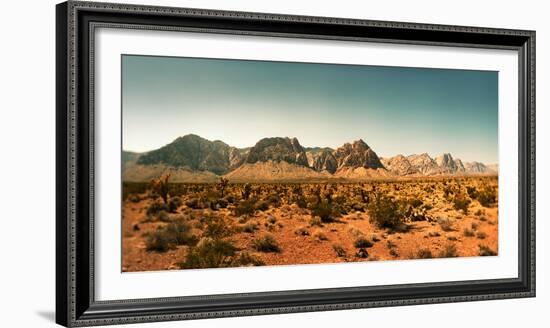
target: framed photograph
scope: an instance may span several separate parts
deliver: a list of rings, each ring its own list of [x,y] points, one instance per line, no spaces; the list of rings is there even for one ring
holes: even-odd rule
[[[57,241],[56,321],[63,326],[84,326],[482,300],[535,296],[535,31],[206,10],[73,1],[57,5]]]

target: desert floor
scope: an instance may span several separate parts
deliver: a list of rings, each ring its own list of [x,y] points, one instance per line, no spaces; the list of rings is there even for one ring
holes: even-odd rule
[[[218,185],[188,185],[172,186],[166,203],[156,194],[151,192],[146,185],[126,186],[122,222],[122,268],[124,272],[231,266],[305,264],[392,260],[490,255],[498,255],[498,195],[493,195],[492,204],[487,204],[487,199],[478,196],[479,191],[490,190],[497,193],[497,177],[473,177],[468,178],[446,178],[365,183],[311,184],[276,184],[228,185],[222,188]],[[382,207],[381,213],[400,217],[397,224],[385,226],[371,218],[376,195],[383,195],[399,206],[388,212]],[[330,205],[328,212],[315,209],[321,203]]]

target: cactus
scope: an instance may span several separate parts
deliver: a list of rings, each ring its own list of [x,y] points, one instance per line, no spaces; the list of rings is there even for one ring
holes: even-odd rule
[[[243,188],[242,195],[243,198],[247,200],[249,197],[252,190],[252,188],[250,184],[248,183],[246,183]]]
[[[153,179],[150,184],[153,192],[154,193],[158,195],[163,199],[164,203],[164,204],[168,204],[169,192],[169,185],[168,187],[169,182],[170,174],[165,175],[167,176],[162,176],[157,179]]]
[[[221,197],[222,198],[224,197],[224,193],[225,189],[229,184],[229,180],[226,178],[222,177],[221,176],[220,181],[218,184],[218,188],[220,189]]]

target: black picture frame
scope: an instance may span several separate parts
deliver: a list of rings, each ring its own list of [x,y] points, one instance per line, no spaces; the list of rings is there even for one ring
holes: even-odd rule
[[[56,323],[66,326],[83,326],[253,315],[451,302],[528,297],[535,297],[535,31],[331,18],[222,11],[74,1],[57,4],[56,43],[56,218]],[[93,132],[94,117],[93,100],[90,89],[93,84],[93,46],[94,29],[100,26],[117,26],[123,28],[182,30],[236,34],[376,42],[515,50],[519,56],[519,101],[518,106],[519,128],[519,194],[518,277],[511,279],[496,279],[381,286],[361,286],[342,288],[202,296],[104,301],[96,301],[94,297],[93,180],[94,137]]]

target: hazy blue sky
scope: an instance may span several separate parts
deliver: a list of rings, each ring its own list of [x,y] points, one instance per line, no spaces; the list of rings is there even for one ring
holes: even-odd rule
[[[297,137],[303,146],[326,146],[335,148],[361,138],[381,157],[428,152],[432,157],[447,151],[465,161],[498,162],[498,72],[415,68],[230,60],[160,57],[123,55],[122,62],[123,149],[134,151],[149,151],[169,143],[179,136],[193,133],[210,140],[221,140],[235,147],[251,147],[261,138],[276,136]]]

